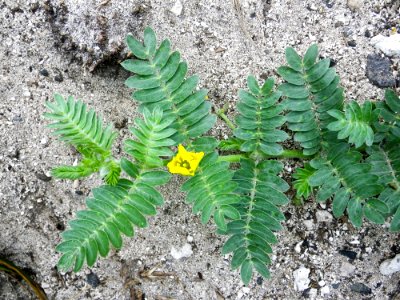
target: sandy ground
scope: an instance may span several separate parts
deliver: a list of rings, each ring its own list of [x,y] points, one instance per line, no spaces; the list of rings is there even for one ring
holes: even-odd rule
[[[292,46],[302,53],[315,41],[320,46],[320,55],[334,60],[348,99],[381,100],[384,90],[371,84],[365,74],[367,55],[376,51],[370,44],[370,38],[380,33],[388,36],[391,27],[399,25],[399,1],[300,0],[239,0],[233,1],[181,0],[182,11],[174,0],[118,1],[52,1],[2,1],[0,7],[0,254],[26,270],[44,289],[50,299],[333,299],[400,299],[400,272],[386,277],[379,273],[379,263],[400,253],[399,235],[389,234],[386,226],[375,226],[367,223],[361,230],[354,229],[345,219],[318,222],[316,211],[330,212],[330,208],[309,202],[303,207],[287,206],[285,213],[288,220],[279,236],[280,243],[275,247],[270,281],[255,277],[247,288],[242,285],[238,272],[229,270],[229,256],[220,256],[220,250],[225,238],[214,234],[214,225],[203,226],[185,203],[183,193],[177,192],[182,179],[176,178],[162,190],[166,203],[157,216],[151,218],[149,228],[138,231],[135,238],[125,240],[125,247],[78,273],[58,273],[55,267],[58,259],[53,247],[60,241],[60,233],[77,210],[84,207],[84,199],[100,181],[94,177],[76,183],[48,178],[52,165],[71,164],[78,158],[77,153],[52,137],[43,118],[44,104],[55,92],[83,99],[117,128],[121,140],[129,136],[127,128],[137,114],[128,89],[123,84],[128,75],[117,63],[127,54],[122,40],[128,32],[141,38],[144,26],[152,26],[161,40],[168,37],[189,63],[190,74],[200,74],[202,87],[209,89],[209,98],[217,108],[229,103],[229,116],[234,117],[238,89],[243,88],[248,74],[263,78],[276,75],[274,70],[284,62],[284,47]],[[3,274],[0,278],[0,299],[29,299],[28,293]],[[303,292],[295,291],[293,271],[303,266],[310,269],[310,286]],[[179,248],[187,243],[191,244],[193,255],[177,261],[170,254],[172,247]],[[222,140],[230,131],[221,121],[210,133]],[[284,166],[289,174],[297,162],[288,160]],[[153,268],[160,273],[151,278],[142,272]],[[393,71],[399,67],[399,61],[391,60]],[[115,147],[115,155],[120,155],[121,147]]]

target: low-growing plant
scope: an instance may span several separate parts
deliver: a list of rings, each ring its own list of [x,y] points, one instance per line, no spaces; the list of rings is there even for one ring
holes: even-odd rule
[[[202,223],[214,222],[218,233],[228,235],[221,254],[232,253],[231,264],[233,269],[239,268],[242,281],[248,285],[255,271],[265,278],[270,276],[268,266],[271,262],[272,245],[278,242],[275,233],[283,228],[281,224],[285,219],[280,207],[290,203],[286,193],[291,187],[282,177],[283,168],[282,159],[297,159],[305,162],[303,168],[297,168],[293,175],[293,187],[296,191],[296,200],[306,199],[314,195],[317,202],[331,201],[334,217],[346,216],[355,227],[361,227],[364,218],[374,223],[382,224],[389,218],[391,231],[400,231],[400,152],[398,148],[400,137],[400,101],[394,91],[387,90],[384,102],[365,102],[361,105],[354,101],[346,102],[335,69],[331,67],[329,59],[319,59],[317,45],[311,45],[302,58],[293,48],[286,48],[286,65],[276,69],[283,82],[277,85],[272,77],[261,84],[252,76],[247,77],[247,89],[239,91],[238,113],[234,123],[228,119],[223,109],[215,109],[215,115],[205,89],[197,89],[199,76],[187,76],[187,63],[182,61],[178,51],[171,51],[170,40],[165,40],[157,47],[156,35],[151,28],[145,28],[143,43],[129,35],[126,42],[134,58],[123,61],[121,66],[134,74],[124,83],[133,90],[132,98],[139,103],[142,117],[134,120],[135,126],[130,128],[133,138],[124,142],[126,156],[119,158],[114,157],[111,150],[116,134],[110,126],[104,127],[101,119],[82,102],[56,94],[54,102],[47,102],[48,112],[45,117],[55,122],[50,125],[61,140],[74,146],[83,157],[77,166],[61,166],[53,169],[53,175],[58,178],[79,179],[98,172],[106,183],[92,190],[91,196],[86,199],[87,208],[76,213],[56,250],[62,254],[58,264],[59,269],[79,271],[83,265],[93,266],[99,256],[107,257],[111,245],[118,250],[122,247],[122,234],[132,237],[135,229],[147,227],[147,217],[156,215],[157,209],[165,201],[156,186],[168,183],[173,173],[188,177],[181,187],[194,214],[199,214]],[[218,115],[232,130],[233,136],[221,142],[211,136],[203,136],[215,123]],[[294,140],[295,149],[286,149],[281,144],[290,139]]]

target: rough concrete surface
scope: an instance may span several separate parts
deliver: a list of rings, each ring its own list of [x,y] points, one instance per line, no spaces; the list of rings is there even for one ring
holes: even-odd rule
[[[49,177],[50,167],[60,164],[72,164],[78,157],[77,152],[53,138],[43,118],[44,104],[55,92],[80,98],[100,113],[117,128],[120,140],[129,136],[127,128],[137,114],[128,89],[123,84],[128,75],[118,64],[128,54],[123,41],[128,32],[140,38],[146,25],[153,27],[160,39],[168,37],[189,63],[190,73],[200,74],[202,87],[209,89],[209,98],[217,108],[229,103],[228,115],[233,118],[238,89],[244,88],[247,75],[254,74],[260,79],[276,75],[275,69],[284,63],[284,48],[291,45],[303,54],[311,43],[318,43],[321,56],[332,58],[348,99],[380,101],[383,97],[384,90],[372,85],[365,74],[368,54],[376,52],[369,40],[378,34],[388,35],[394,26],[399,30],[399,1],[291,0],[215,0],[125,0],[82,1],[74,0],[21,1],[1,0],[0,8],[0,254],[25,269],[44,289],[50,299],[372,299],[400,299],[400,272],[385,276],[379,273],[379,263],[400,253],[399,235],[388,233],[387,226],[377,226],[367,223],[360,229],[355,229],[346,218],[317,223],[316,212],[320,210],[330,212],[330,208],[309,201],[302,207],[288,205],[285,212],[287,219],[279,236],[280,243],[275,246],[270,281],[255,277],[248,287],[243,287],[238,271],[230,271],[229,256],[223,257],[219,251],[226,237],[216,235],[213,224],[203,225],[184,202],[184,193],[178,192],[181,179],[176,178],[161,190],[167,201],[157,216],[150,218],[150,227],[138,231],[134,238],[125,240],[124,248],[99,261],[91,268],[86,267],[79,273],[59,273],[55,267],[59,256],[53,249],[60,240],[60,233],[77,210],[84,208],[84,200],[92,188],[102,183],[95,176],[75,183]],[[0,299],[29,299],[28,292],[2,273],[0,277]],[[303,291],[295,291],[293,272],[302,267],[309,269],[310,285]],[[188,243],[193,251],[177,261],[171,254],[171,249],[182,249]],[[229,135],[229,129],[219,121],[211,133],[221,139]],[[391,76],[398,79],[399,58],[391,58]],[[288,175],[299,164],[295,161],[287,161],[284,166]],[[120,156],[120,147],[115,147],[115,154]]]

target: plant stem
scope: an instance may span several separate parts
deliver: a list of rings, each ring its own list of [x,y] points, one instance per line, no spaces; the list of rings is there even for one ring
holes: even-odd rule
[[[224,106],[223,108],[216,111],[218,117],[223,120],[226,124],[231,130],[235,130],[236,128],[236,127],[232,121],[226,116],[225,112],[227,111],[227,107]]]
[[[308,156],[303,154],[301,150],[285,150],[279,155],[274,156],[272,155],[263,155],[263,158],[295,158],[310,159],[314,157],[315,156]],[[238,162],[243,158],[247,158],[247,155],[243,154],[235,154],[231,155],[220,156],[218,161],[227,161],[232,163],[234,162]]]

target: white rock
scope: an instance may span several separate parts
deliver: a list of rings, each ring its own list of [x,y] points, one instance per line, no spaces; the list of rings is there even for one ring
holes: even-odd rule
[[[242,289],[243,293],[248,294],[250,292],[250,288],[248,287],[243,287]]]
[[[359,9],[363,4],[363,0],[348,0],[347,2],[347,6],[353,11]]]
[[[318,210],[316,213],[316,218],[318,222],[325,222],[329,223],[331,222],[333,218],[331,214],[327,211],[323,210]]]
[[[303,223],[305,226],[307,231],[312,231],[314,228],[314,224],[312,220],[304,220]]]
[[[191,242],[193,242],[194,238],[192,236],[188,235],[187,237],[187,241],[190,243]]]
[[[293,272],[294,282],[294,286],[295,290],[299,291],[303,291],[308,288],[309,282],[310,284],[310,280],[308,277],[310,273],[310,269],[308,269],[303,266]]]
[[[180,0],[177,0],[174,5],[171,9],[170,11],[177,16],[178,16],[182,13],[183,7],[183,6]]]
[[[382,35],[378,35],[372,38],[370,42],[375,48],[383,52],[386,56],[393,57],[400,57],[400,34],[394,34],[387,37],[386,37]]]
[[[178,260],[185,257],[190,257],[193,253],[192,248],[190,244],[186,243],[182,248],[178,249],[177,249],[174,247],[172,247],[170,254],[174,259]]]
[[[396,272],[399,272],[400,270],[400,254],[397,254],[393,259],[389,259],[382,262],[379,268],[381,274],[386,275],[390,275]]]
[[[308,294],[309,295],[309,299],[315,299],[317,298],[318,290],[314,288],[311,288]]]
[[[352,274],[355,270],[356,269],[355,266],[347,262],[343,262],[341,266],[340,271],[341,276],[347,277],[348,276]]]
[[[298,243],[297,243],[294,248],[295,252],[297,253],[301,253],[301,246],[303,242],[302,241]]]
[[[321,288],[320,293],[321,291],[321,296],[322,296],[326,295],[330,293],[330,290],[328,286],[323,286],[325,287]]]
[[[322,280],[318,282],[318,284],[321,288],[322,287],[326,285],[326,282],[323,280]]]

